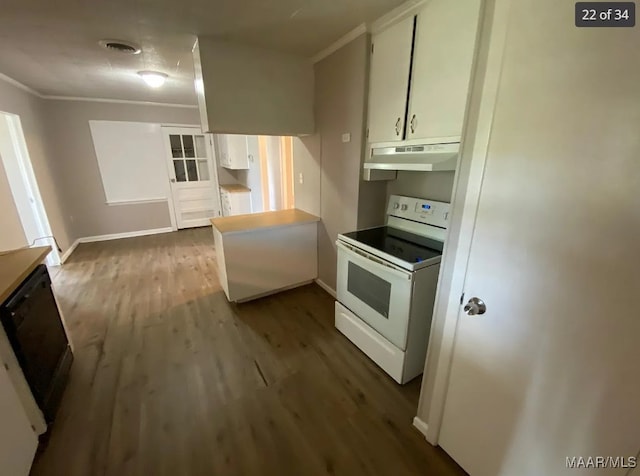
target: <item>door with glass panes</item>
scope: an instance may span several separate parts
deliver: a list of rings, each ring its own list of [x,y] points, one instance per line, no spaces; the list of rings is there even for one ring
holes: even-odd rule
[[[217,174],[213,165],[211,141],[210,135],[204,135],[199,128],[186,128],[162,127],[167,155],[169,175],[175,219],[175,224],[178,229],[210,225],[209,219],[221,215],[220,198],[219,200]]]

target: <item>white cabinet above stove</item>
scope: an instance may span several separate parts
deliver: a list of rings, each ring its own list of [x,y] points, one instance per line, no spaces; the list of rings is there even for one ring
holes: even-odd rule
[[[388,148],[399,145],[449,144],[460,142],[474,54],[480,7],[480,0],[431,0],[416,12],[373,34],[370,76],[368,130],[368,144],[376,148]],[[398,162],[398,170],[454,170],[456,161],[447,163],[447,168],[417,168],[410,162]],[[379,169],[384,167],[369,167]]]
[[[257,47],[235,43],[212,37],[199,37],[193,49],[195,76],[195,87],[199,106],[203,132],[261,135],[293,135],[312,134],[314,130],[314,76],[313,65],[308,58]]]

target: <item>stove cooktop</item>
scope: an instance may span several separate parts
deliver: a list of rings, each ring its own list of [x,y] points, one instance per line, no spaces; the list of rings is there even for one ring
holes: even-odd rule
[[[388,226],[379,227],[351,232],[342,234],[346,237],[375,249],[411,264],[423,262],[442,255],[443,243],[438,241]]]

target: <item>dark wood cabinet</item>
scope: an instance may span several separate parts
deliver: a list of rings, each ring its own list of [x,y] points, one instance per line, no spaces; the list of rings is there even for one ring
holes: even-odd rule
[[[66,335],[51,288],[51,283],[46,266],[40,264],[0,308],[0,318],[30,388],[48,423],[52,422],[61,399],[73,358]]]

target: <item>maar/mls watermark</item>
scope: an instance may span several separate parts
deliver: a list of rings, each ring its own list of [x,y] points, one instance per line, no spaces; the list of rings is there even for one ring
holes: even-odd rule
[[[571,457],[566,457],[566,467],[571,469],[578,468],[582,469],[611,468],[613,469],[618,468],[624,469],[631,468],[636,468],[638,464],[638,460],[636,456],[631,456],[627,457],[621,456],[590,456],[586,457],[580,456],[573,456]]]

